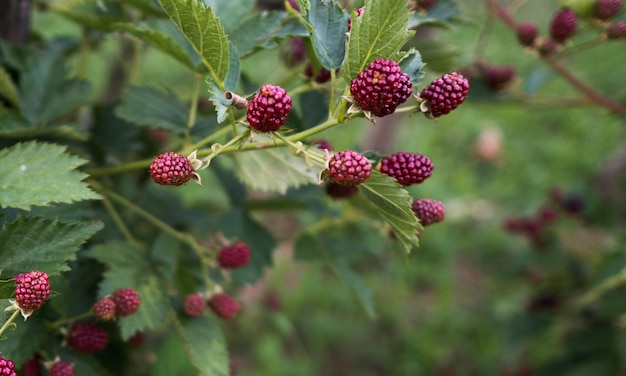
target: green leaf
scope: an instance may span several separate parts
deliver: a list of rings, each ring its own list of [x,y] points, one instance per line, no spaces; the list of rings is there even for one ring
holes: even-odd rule
[[[419,26],[429,25],[430,26],[448,26],[448,22],[459,15],[460,15],[460,9],[456,0],[440,0],[429,9],[427,13],[417,12],[410,17],[409,24],[409,28],[413,29]]]
[[[423,70],[424,64],[422,60],[421,54],[415,49],[411,48],[398,62],[399,66],[401,67],[403,72],[408,74],[414,87],[417,87],[420,83],[425,74]]]
[[[227,75],[229,64],[229,56],[228,39],[222,26],[211,8],[204,5],[202,2],[194,0],[159,0],[161,5],[170,18],[183,33],[194,47],[215,80],[222,82]]]
[[[32,357],[35,352],[40,349],[46,339],[48,334],[44,320],[40,319],[40,315],[34,315],[25,322],[20,319],[15,321],[16,326],[14,330],[9,330],[2,335],[7,339],[1,340],[2,358],[10,359],[17,365],[21,365],[25,361]],[[4,317],[3,324],[12,312],[3,312]]]
[[[76,201],[90,199],[98,199],[101,197],[89,189],[82,180],[88,175],[73,170],[77,167],[85,163],[83,159],[69,155],[65,151],[65,147],[57,145],[31,141],[31,142],[20,143],[0,151],[0,206],[29,210],[31,206],[47,206],[54,202],[61,203],[70,203]]]
[[[126,340],[133,336],[136,332],[163,329],[166,325],[166,318],[172,314],[172,310],[167,292],[166,286],[154,275],[148,275],[138,284],[133,287],[141,297],[141,303],[138,310],[130,316],[119,318],[118,322],[122,339]]]
[[[19,97],[17,89],[12,80],[9,74],[5,69],[0,66],[0,98],[4,99],[17,108],[20,108],[20,104]]]
[[[229,361],[225,341],[219,326],[211,319],[205,315],[195,318],[184,318],[177,322],[176,328],[183,339],[184,344],[191,361],[199,372],[198,374],[202,376],[226,376],[230,374],[229,367]]]
[[[151,366],[150,375],[155,376],[188,375],[193,375],[197,373],[196,369],[191,362],[186,351],[184,342],[180,336],[176,334],[169,334],[162,343],[156,355],[154,364]]]
[[[123,12],[120,4],[112,0],[66,0],[51,6],[52,10],[57,12],[77,23],[88,28],[105,31],[112,31],[114,23],[123,21]]]
[[[361,278],[354,272],[344,260],[333,259],[331,262],[332,267],[338,275],[354,292],[370,319],[375,319],[376,317],[372,292],[365,284]]]
[[[308,13],[308,20],[313,28],[311,35],[311,39],[315,53],[322,66],[329,70],[334,70],[340,67],[344,60],[346,50],[347,26],[349,17],[335,0],[330,1],[316,0],[312,0],[310,9]]]
[[[115,108],[115,114],[125,120],[140,126],[167,130],[179,134],[185,134],[187,127],[187,122],[189,110],[185,104],[181,102],[173,92],[169,91],[166,93],[156,89],[147,87],[129,86],[123,93],[120,104]]]
[[[19,114],[15,111],[0,106],[0,137],[18,139],[26,139],[40,137],[62,138],[82,141],[86,141],[89,136],[85,128],[78,125],[63,124],[45,125],[31,125]]]
[[[382,1],[366,0],[365,9],[360,17],[354,17],[348,45],[348,54],[341,69],[344,80],[348,83],[371,62],[377,58],[391,59],[414,33],[407,28],[409,9],[406,0],[390,0]]]
[[[57,274],[62,271],[70,270],[67,264],[69,260],[75,259],[75,253],[85,241],[102,228],[102,222],[62,222],[48,218],[36,217],[21,217],[12,222],[5,224],[0,231],[0,263],[3,273],[9,277],[25,271],[34,270],[40,270],[52,275]]]
[[[239,83],[241,72],[241,66],[240,57],[238,52],[235,46],[231,43],[229,47],[230,53],[230,62],[229,66],[228,73],[224,81],[224,86],[226,90],[235,91]]]
[[[589,17],[593,16],[594,7],[599,0],[559,0],[559,5],[562,7],[566,7],[574,10],[577,15],[583,17]]]
[[[7,280],[0,280],[0,299],[7,299],[12,298],[14,297],[15,289],[15,280],[13,279],[9,279]]]
[[[255,2],[254,0],[231,0],[227,1],[219,0],[202,0],[207,6],[211,7],[219,19],[227,34],[232,35],[237,25],[245,19],[247,14],[252,10]]]
[[[403,249],[408,255],[413,247],[419,247],[419,241],[417,237],[417,232],[421,227],[411,208],[411,197],[407,191],[392,178],[377,171],[372,171],[371,175],[364,183],[359,186],[359,190],[367,200],[366,202],[383,219],[389,223],[401,244]]]
[[[228,118],[228,111],[230,104],[230,100],[226,99],[225,95],[225,91],[220,88],[219,84],[210,79],[206,81],[208,83],[210,96],[209,98],[215,107],[217,115],[217,122],[221,123]]]
[[[289,187],[297,187],[308,184],[317,184],[319,176],[323,168],[320,166],[311,167],[306,163],[305,159],[294,155],[285,147],[271,148],[235,153],[233,157],[236,165],[235,171],[239,179],[251,188],[265,191],[278,192],[284,195]]]
[[[147,15],[152,15],[158,17],[168,17],[158,3],[154,0],[125,0],[125,4],[126,3],[138,9]]]

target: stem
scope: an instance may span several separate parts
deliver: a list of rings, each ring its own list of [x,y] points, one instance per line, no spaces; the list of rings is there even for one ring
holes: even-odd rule
[[[248,137],[250,133],[249,130],[245,132],[235,136],[224,145],[222,145],[218,148],[211,147],[211,150],[204,150],[197,153],[198,157],[206,156],[201,160],[207,164],[199,169],[203,169],[208,167],[211,160],[221,153],[225,150],[232,147],[236,149],[238,147],[234,145],[246,137]]]
[[[112,218],[118,228],[128,242],[137,247],[139,243],[135,240],[131,233],[123,221],[120,216],[106,196],[102,196],[102,201],[105,208],[109,214]]]
[[[304,149],[302,142],[300,144],[292,142],[281,134],[277,132],[273,134],[279,139],[283,141],[290,149],[293,154],[297,156],[304,155],[305,159],[311,160],[324,165],[325,161],[323,157],[318,154],[312,153]]]
[[[90,311],[86,312],[73,317],[65,318],[57,320],[49,324],[49,328],[54,329],[58,328],[66,324],[91,317],[94,314]]]
[[[232,129],[228,127],[223,127],[218,130],[212,134],[203,139],[187,148],[181,154],[186,155],[193,151],[199,149],[213,141],[230,132]]]
[[[153,160],[154,159],[147,159],[126,163],[121,165],[93,170],[88,170],[87,173],[92,177],[110,175],[116,174],[149,167]]]
[[[187,130],[190,131],[195,124],[198,104],[199,90],[202,77],[199,75],[195,75],[195,84],[190,109],[189,116],[187,124]]]
[[[626,283],[626,268],[623,268],[619,273],[608,278],[599,285],[595,287],[586,293],[577,303],[582,306],[592,303],[609,291]]]
[[[2,335],[13,322],[18,315],[19,315],[20,311],[19,309],[18,309],[14,311],[14,312],[4,324],[0,329],[0,338]]]
[[[89,37],[85,31],[82,34],[78,70],[77,75],[79,79],[85,79],[88,61],[88,56],[90,49]]]

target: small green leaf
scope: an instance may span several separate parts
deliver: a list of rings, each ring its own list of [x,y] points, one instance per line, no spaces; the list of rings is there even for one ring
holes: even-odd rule
[[[12,298],[14,297],[15,289],[15,280],[13,279],[9,279],[7,280],[0,280],[0,299],[7,299]]]
[[[20,104],[18,92],[16,87],[12,81],[10,76],[6,70],[0,66],[0,98],[4,99],[17,108],[20,108]]]
[[[51,9],[59,13],[75,22],[88,28],[105,31],[111,31],[114,23],[123,21],[123,13],[120,3],[110,0],[67,0],[62,2],[51,5]]]
[[[204,315],[197,318],[184,318],[177,322],[176,328],[183,339],[184,344],[191,361],[199,372],[198,375],[205,376],[226,376],[230,374],[228,355],[224,338],[219,326],[208,316]]]
[[[311,39],[315,53],[322,66],[329,70],[334,70],[340,67],[344,60],[346,48],[346,34],[349,15],[345,13],[336,1],[311,0],[310,9],[308,13],[308,19],[313,29],[311,35]]]
[[[411,197],[408,192],[404,189],[392,178],[377,171],[372,171],[371,175],[364,183],[359,186],[359,190],[367,200],[365,201],[380,217],[388,222],[399,240],[405,252],[408,254],[413,247],[419,247],[419,242],[417,236],[417,230],[422,228],[421,227],[411,208]]]
[[[209,85],[210,101],[214,104],[217,115],[217,122],[222,123],[228,116],[228,111],[230,104],[230,100],[226,99],[224,90],[221,89],[218,84],[213,81],[209,79],[206,83]]]
[[[413,87],[417,87],[420,83],[425,74],[423,70],[424,64],[422,60],[421,54],[415,49],[411,48],[398,62],[399,65],[404,73],[406,73],[410,76]]]
[[[39,217],[21,217],[12,222],[5,224],[0,231],[0,264],[5,275],[10,276],[29,270],[40,270],[52,275],[68,270],[67,261],[75,259],[75,253],[85,241],[102,228],[102,222],[62,222],[51,219]]]
[[[219,19],[227,34],[232,35],[237,25],[243,21],[253,8],[255,1],[253,0],[231,0],[227,1],[219,0],[202,0],[207,6],[211,7]]]
[[[88,175],[75,171],[75,168],[85,163],[83,159],[69,155],[62,146],[31,141],[31,142],[20,143],[0,151],[0,207],[11,207],[29,210],[31,206],[46,206],[55,202],[60,203],[70,203],[76,201],[90,199],[97,199],[101,197],[89,189],[82,180]]]
[[[346,262],[346,260],[334,259],[330,262],[335,271],[343,280],[355,293],[359,301],[370,319],[375,319],[376,317],[373,298],[371,289],[365,284],[358,274],[355,273]]]
[[[391,59],[414,33],[407,28],[409,9],[406,0],[390,0],[382,1],[366,0],[364,13],[353,21],[348,44],[348,54],[341,69],[344,80],[348,83],[371,62],[377,58]]]
[[[229,66],[229,56],[228,39],[220,22],[211,8],[196,0],[159,0],[161,5],[170,18],[183,33],[191,43],[196,51],[202,58],[205,65],[209,70],[214,79],[222,83],[227,74]]]
[[[171,91],[164,93],[156,89],[147,87],[129,86],[124,92],[121,99],[121,103],[115,108],[115,114],[125,120],[140,126],[167,130],[179,134],[183,134],[187,128],[187,120],[189,111],[187,106],[179,100],[177,96]]]

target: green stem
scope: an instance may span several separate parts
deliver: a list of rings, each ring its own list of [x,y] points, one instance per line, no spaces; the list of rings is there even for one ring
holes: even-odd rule
[[[138,246],[138,242],[134,238],[129,230],[114,207],[106,196],[102,196],[102,201],[105,208],[109,214],[112,218],[118,228],[128,242],[135,246]]]
[[[187,128],[188,132],[192,129],[195,124],[197,111],[200,85],[202,77],[199,75],[195,75],[195,85],[192,97],[192,100],[190,108],[189,116],[187,124]]]
[[[604,282],[587,292],[577,303],[582,306],[591,304],[603,295],[608,292],[626,283],[626,268],[623,268],[619,273],[608,278]]]
[[[306,92],[312,90],[313,86],[310,82],[309,82],[289,91],[289,96],[294,97],[304,92]]]
[[[302,144],[298,144],[291,141],[279,133],[277,132],[273,134],[279,139],[283,141],[285,145],[287,145],[292,153],[297,156],[304,155],[306,160],[308,159],[324,165],[325,161],[322,156],[305,150]]]
[[[245,132],[235,136],[224,145],[221,145],[217,148],[212,147],[208,150],[199,151],[197,154],[198,157],[205,157],[201,160],[206,163],[199,169],[203,169],[208,167],[211,160],[221,153],[225,150],[232,147],[236,149],[237,147],[235,144],[246,137],[249,137],[249,130]]]
[[[146,159],[123,164],[116,166],[103,168],[92,170],[88,170],[87,173],[92,177],[112,175],[130,171],[149,167],[153,160],[154,159]]]
[[[51,323],[48,325],[50,329],[55,329],[67,324],[84,319],[91,317],[94,314],[90,311],[86,312],[72,317],[60,319]]]
[[[9,318],[0,329],[0,338],[2,335],[13,322],[18,315],[19,315],[20,311],[18,308]]]
[[[182,153],[184,155],[188,154],[203,147],[213,141],[229,133],[232,129],[228,127],[223,127],[196,143],[186,148]]]

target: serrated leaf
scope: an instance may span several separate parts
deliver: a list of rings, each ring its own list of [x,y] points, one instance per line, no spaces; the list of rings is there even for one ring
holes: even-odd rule
[[[6,280],[0,280],[0,299],[8,299],[14,297],[15,289],[15,280],[13,279],[10,279]]]
[[[310,4],[310,9],[308,13],[308,20],[313,29],[311,35],[311,39],[314,50],[317,57],[322,66],[330,71],[340,67],[345,57],[347,35],[346,34],[349,15],[345,13],[336,1],[312,0]]]
[[[419,26],[429,25],[430,26],[447,26],[449,21],[460,14],[460,9],[456,0],[440,0],[425,13],[417,12],[412,15],[409,21],[409,28],[413,29]]]
[[[413,87],[417,87],[420,83],[425,74],[423,70],[424,64],[420,53],[418,50],[411,48],[398,62],[399,65],[404,73],[406,73],[410,76]]]
[[[367,201],[380,217],[389,223],[401,244],[404,251],[408,254],[413,247],[419,247],[419,242],[417,236],[417,230],[422,228],[421,227],[411,208],[411,197],[407,191],[392,178],[377,171],[372,171],[371,176],[363,183],[359,186],[359,190],[367,200]]]
[[[260,190],[285,194],[289,187],[297,187],[308,184],[317,184],[319,176],[323,168],[317,165],[313,167],[307,165],[305,159],[294,155],[285,147],[278,148],[268,148],[259,150],[249,151],[234,154],[233,158],[236,164],[235,171],[238,178],[251,188]]]
[[[67,203],[89,199],[100,199],[99,195],[90,190],[82,180],[88,176],[74,169],[87,162],[83,159],[67,154],[63,146],[32,141],[18,144],[0,151],[0,207],[12,207],[27,210],[32,206],[45,206],[55,203]]]
[[[138,284],[134,288],[141,297],[141,303],[138,310],[132,315],[118,319],[118,323],[120,330],[120,334],[123,340],[129,339],[136,333],[142,331],[156,330],[164,328],[166,324],[166,319],[171,312],[171,307],[166,287],[155,275],[149,275]]]
[[[177,322],[176,328],[183,339],[184,344],[191,361],[199,372],[198,374],[202,376],[226,376],[230,374],[229,367],[229,361],[225,341],[219,326],[210,318],[205,315],[195,318],[184,318]]]
[[[115,110],[115,114],[125,120],[140,126],[167,130],[179,134],[183,134],[187,128],[188,107],[178,99],[178,98],[171,90],[166,93],[156,89],[148,87],[128,86],[122,95],[121,101]]]
[[[222,123],[228,116],[228,110],[230,105],[230,101],[225,97],[224,92],[217,83],[212,80],[207,80],[207,84],[209,85],[209,91],[210,95],[209,100],[214,104],[217,115],[217,122]]]
[[[20,319],[15,321],[16,325],[15,330],[9,330],[2,335],[9,338],[1,341],[2,357],[6,359],[11,359],[17,365],[21,365],[25,361],[32,357],[35,352],[40,349],[46,339],[48,334],[45,322],[41,319],[39,315],[33,315],[25,322]],[[11,312],[0,312],[6,317],[1,321],[6,323],[7,314],[11,315]]]
[[[186,351],[184,343],[182,339],[178,334],[172,333],[165,338],[156,354],[155,361],[150,370],[150,375],[155,376],[188,375],[193,375],[197,373],[196,369],[191,362]]]
[[[17,89],[12,80],[8,72],[4,68],[0,66],[0,98],[3,98],[14,106],[20,109],[20,103]]]
[[[348,45],[348,53],[341,69],[344,80],[348,83],[371,62],[377,58],[391,58],[406,42],[415,32],[407,30],[409,8],[405,0],[388,0],[384,1],[366,0],[362,15],[353,20]]]
[[[191,43],[196,51],[202,58],[205,65],[209,70],[214,79],[222,83],[228,71],[229,63],[229,56],[228,39],[220,22],[211,8],[206,6],[201,2],[194,0],[159,0],[161,5],[170,18],[183,33]]]
[[[566,7],[574,10],[577,15],[581,17],[589,17],[593,16],[594,11],[594,7],[598,1],[596,0],[559,0],[559,5],[562,7]]]
[[[105,31],[112,31],[114,23],[123,21],[123,14],[122,9],[119,3],[111,0],[66,0],[61,3],[52,4],[51,9],[56,12],[59,13],[75,22],[88,28]]]
[[[47,218],[37,217],[21,217],[12,222],[5,224],[0,231],[0,264],[4,275],[12,276],[24,271],[35,270],[40,270],[52,275],[58,274],[59,272],[69,270],[67,261],[75,259],[75,253],[84,242],[103,227],[102,222],[63,222]]]
[[[370,319],[375,319],[376,315],[374,306],[374,302],[371,289],[366,285],[359,275],[354,272],[346,262],[345,260],[334,259],[330,262],[335,271],[342,279],[353,290],[362,306]]]
[[[254,0],[231,0],[227,1],[219,0],[202,0],[205,4],[213,9],[216,15],[217,15],[227,34],[231,35],[237,25],[245,19],[247,14],[252,10],[255,2]]]

